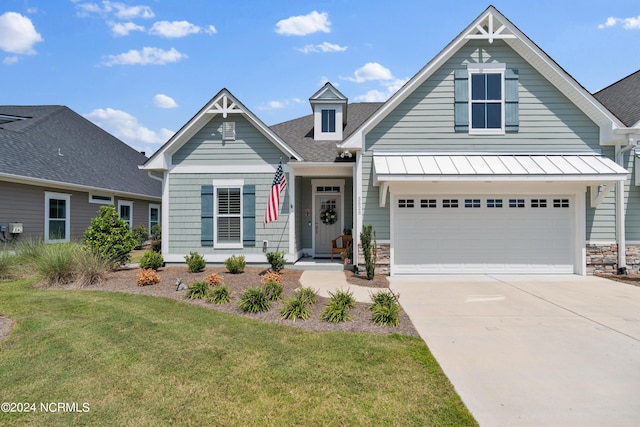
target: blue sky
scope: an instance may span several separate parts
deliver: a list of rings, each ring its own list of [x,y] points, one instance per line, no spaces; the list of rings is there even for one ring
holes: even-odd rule
[[[236,0],[230,1],[206,0],[2,0],[0,7],[0,71],[3,81],[0,103],[7,105],[66,105],[134,147],[151,154],[225,86],[268,125],[310,114],[308,98],[328,80],[352,101],[384,101],[442,49],[491,4],[475,0],[448,1],[414,0],[375,1]],[[596,91],[640,69],[640,7],[638,0],[584,1],[542,0],[535,2],[497,0],[491,3],[591,92]]]

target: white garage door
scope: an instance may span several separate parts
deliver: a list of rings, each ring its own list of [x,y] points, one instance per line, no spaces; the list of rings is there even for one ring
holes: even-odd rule
[[[394,274],[435,273],[574,273],[574,252],[573,199],[568,196],[451,196],[439,197],[417,196],[396,196],[393,201],[394,227],[392,234]]]

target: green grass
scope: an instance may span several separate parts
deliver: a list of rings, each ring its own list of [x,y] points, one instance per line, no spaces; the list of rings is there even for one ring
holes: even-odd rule
[[[0,282],[0,313],[13,319],[15,327],[7,339],[0,343],[0,402],[77,402],[90,404],[88,413],[0,413],[0,425],[64,426],[69,425],[218,425],[233,426],[344,425],[459,426],[476,424],[422,341],[416,338],[397,335],[386,336],[338,332],[319,333],[260,322],[172,300],[132,294],[85,291],[40,290],[31,287],[32,280]]]

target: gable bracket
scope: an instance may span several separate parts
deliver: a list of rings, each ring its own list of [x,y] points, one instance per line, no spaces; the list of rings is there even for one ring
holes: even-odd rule
[[[602,201],[611,191],[614,187],[616,183],[612,181],[611,183],[599,185],[594,185],[590,186],[590,193],[591,197],[590,204],[592,208],[597,207]]]
[[[387,197],[386,196],[389,185],[388,182],[384,181],[380,184],[379,193],[379,207],[380,207],[384,208],[386,205],[386,201]]]
[[[492,43],[496,39],[513,39],[517,37],[513,34],[509,33],[504,33],[506,27],[503,23],[498,29],[494,30],[494,14],[489,14],[486,20],[481,22],[475,26],[477,33],[473,34],[467,34],[464,38],[471,39],[485,39]],[[501,24],[498,21],[497,24]]]
[[[223,118],[227,118],[229,113],[243,113],[243,110],[239,108],[236,104],[225,95],[223,95],[220,99],[213,103],[212,107],[206,113],[213,114],[222,114]]]

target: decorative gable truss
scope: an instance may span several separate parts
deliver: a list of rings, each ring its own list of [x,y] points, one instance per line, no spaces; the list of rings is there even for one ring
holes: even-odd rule
[[[228,94],[221,94],[223,95],[212,103],[212,104],[206,112],[208,114],[221,114],[223,118],[227,118],[229,114],[240,113],[244,113],[243,109],[242,109],[230,98]]]
[[[466,39],[477,39],[488,40],[490,44],[497,39],[515,39],[518,37],[510,31],[503,23],[495,18],[494,14],[489,13],[480,21],[471,28],[465,36]]]

